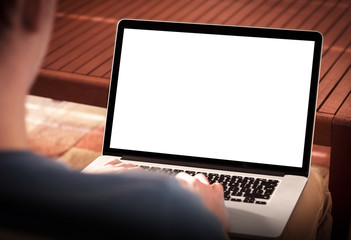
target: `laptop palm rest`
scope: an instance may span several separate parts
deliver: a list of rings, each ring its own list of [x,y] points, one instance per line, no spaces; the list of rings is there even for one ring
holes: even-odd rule
[[[228,211],[230,222],[230,233],[235,233],[234,236],[241,237],[254,236],[259,239],[260,238],[265,239],[267,238],[272,239],[280,237],[298,200],[300,194],[303,190],[307,181],[307,177],[300,176],[286,175],[282,180],[277,191],[267,206],[249,204],[245,203],[225,202]]]

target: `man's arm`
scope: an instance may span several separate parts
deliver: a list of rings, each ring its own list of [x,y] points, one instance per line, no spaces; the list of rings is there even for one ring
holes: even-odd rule
[[[228,231],[229,224],[226,209],[224,203],[224,197],[223,186],[219,183],[215,183],[211,185],[206,177],[202,174],[198,174],[194,177],[182,172],[177,175],[176,178],[182,185],[186,189],[195,194],[199,196],[208,210],[215,214],[220,221],[225,232]],[[143,171],[142,169],[132,164],[128,163],[124,163],[116,158],[108,158],[100,157],[95,160],[85,168],[82,172],[87,173],[118,173],[130,171],[137,171],[135,170]]]

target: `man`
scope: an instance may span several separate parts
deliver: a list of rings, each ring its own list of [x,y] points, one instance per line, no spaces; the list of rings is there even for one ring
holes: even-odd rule
[[[28,92],[35,78],[48,44],[55,10],[55,2],[50,0],[1,0],[0,5],[0,238],[11,236],[28,238],[31,234],[56,238],[97,238],[101,239],[122,237],[130,239],[138,238],[153,239],[225,239],[228,221],[224,205],[222,185],[218,184],[211,185],[203,175],[192,177],[184,173],[178,175],[176,179],[147,173],[130,164],[124,164],[117,160],[107,161],[95,161],[86,168],[83,173],[72,171],[64,166],[32,153],[28,148],[25,130],[25,112],[24,103]],[[282,239],[328,239],[330,234],[330,194],[321,176],[316,169],[312,168],[309,180],[283,234]]]
[[[31,152],[28,148],[24,122],[25,112],[24,103],[31,86],[35,79],[49,41],[55,10],[55,2],[46,0],[2,0],[0,4],[0,143],[0,216],[1,228],[16,231],[57,238],[108,238],[124,237],[130,239],[136,238],[155,239],[225,239],[228,222],[223,197],[223,187],[218,183],[210,185],[204,175],[191,176],[184,173],[178,175],[176,179],[158,175],[152,175],[137,169],[135,166],[115,160],[102,162],[93,162],[83,173],[72,171],[66,167],[48,160]],[[86,174],[96,172],[104,174]]]

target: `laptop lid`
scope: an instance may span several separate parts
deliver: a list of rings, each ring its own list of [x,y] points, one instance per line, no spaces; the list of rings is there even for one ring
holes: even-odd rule
[[[160,163],[186,165],[228,170],[269,171],[290,174],[308,176],[310,162],[322,41],[322,36],[317,32],[243,27],[133,20],[122,20],[118,23],[103,149],[103,155],[127,156]]]

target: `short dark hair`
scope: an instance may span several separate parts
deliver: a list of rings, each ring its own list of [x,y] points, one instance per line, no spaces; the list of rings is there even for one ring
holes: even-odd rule
[[[13,27],[12,16],[18,5],[16,0],[0,0],[0,38],[4,37],[3,36],[5,31],[12,28]]]

